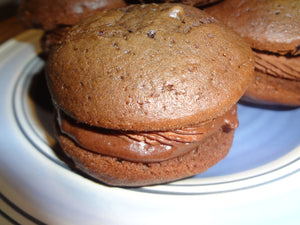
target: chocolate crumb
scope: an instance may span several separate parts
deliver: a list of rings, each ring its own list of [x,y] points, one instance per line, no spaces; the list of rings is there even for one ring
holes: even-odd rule
[[[156,32],[153,30],[151,30],[147,32],[147,36],[150,38],[154,39]]]

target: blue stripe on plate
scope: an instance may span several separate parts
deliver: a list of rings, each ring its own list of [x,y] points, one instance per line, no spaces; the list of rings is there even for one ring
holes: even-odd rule
[[[39,225],[44,225],[46,224],[37,219],[33,216],[29,214],[22,209],[17,206],[11,201],[1,193],[0,194],[0,199],[2,199],[4,203],[12,209],[17,213],[33,223]],[[18,222],[13,219],[8,215],[1,210],[0,212],[2,215],[4,217],[12,223],[15,224],[19,224]]]

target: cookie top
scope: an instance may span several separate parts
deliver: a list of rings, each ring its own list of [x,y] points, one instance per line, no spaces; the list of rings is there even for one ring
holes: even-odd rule
[[[142,4],[155,3],[180,3],[189,5],[197,7],[205,6],[211,4],[215,3],[222,0],[126,0],[126,3],[131,4],[139,4],[144,3]]]
[[[253,75],[254,64],[252,50],[241,37],[204,12],[190,5],[168,4],[133,5],[123,8],[97,13],[72,27],[59,45],[54,48],[49,56],[46,68],[48,84],[54,103],[72,117],[82,122],[95,126],[112,129],[143,131],[168,130],[182,128],[212,119],[222,114],[238,101],[245,91]]]
[[[80,20],[96,11],[104,10],[119,7],[125,6],[124,0],[58,0],[22,0],[19,9],[19,16],[21,20],[26,26],[31,27],[41,28],[47,30],[51,30],[57,27],[67,25],[72,25]]]
[[[299,55],[300,53],[300,0],[242,0],[225,0],[220,3],[206,9],[206,11],[232,28],[236,31],[248,41],[252,48],[260,50],[274,52],[272,53]]]

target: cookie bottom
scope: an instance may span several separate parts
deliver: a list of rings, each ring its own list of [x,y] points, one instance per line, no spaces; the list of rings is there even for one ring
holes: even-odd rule
[[[215,133],[202,141],[198,148],[183,155],[166,161],[151,163],[144,163],[127,161],[114,157],[107,156],[95,153],[84,149],[76,145],[71,139],[64,135],[59,133],[58,138],[60,144],[63,150],[73,161],[76,167],[81,171],[89,175],[106,184],[113,186],[128,186],[133,187],[160,184],[192,176],[205,171],[217,163],[227,155],[231,147],[234,135],[234,130],[228,131],[220,129]]]
[[[291,80],[283,79],[275,77],[256,71],[254,80],[251,84],[242,98],[242,101],[248,103],[262,105],[284,106],[288,106],[295,107],[300,106],[300,82]]]

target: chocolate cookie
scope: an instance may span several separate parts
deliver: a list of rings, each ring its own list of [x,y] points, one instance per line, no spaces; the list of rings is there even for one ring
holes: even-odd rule
[[[254,62],[251,49],[241,37],[204,12],[191,6],[167,3],[165,4],[133,5],[126,7],[97,13],[83,20],[69,30],[59,45],[53,48],[49,56],[46,68],[49,89],[58,113],[58,137],[63,150],[74,159],[75,164],[85,172],[110,185],[131,186],[156,184],[183,178],[202,172],[217,162],[227,154],[231,145],[234,131],[238,124],[235,105],[247,88],[252,79]]]
[[[214,16],[239,33],[250,45],[253,49],[255,57],[256,67],[255,65],[256,74],[256,78],[245,94],[244,100],[260,104],[295,106],[300,106],[300,16],[299,12],[300,8],[300,1],[296,0],[287,1],[279,0],[270,1],[266,0],[246,0],[242,1],[236,0],[226,0],[222,2],[206,9],[206,12]]]
[[[76,23],[80,20],[93,13],[96,11],[100,11],[124,6],[125,5],[124,1],[120,0],[109,0],[111,1],[103,0],[24,0],[20,2],[19,11],[19,15],[24,24],[30,27],[40,28],[47,31],[52,30],[58,27],[72,25]]]
[[[97,11],[107,10],[113,8],[125,6],[125,2],[122,0],[109,0],[111,1],[103,0],[22,0],[18,10],[18,14],[22,23],[26,26],[30,28],[38,28],[42,29],[46,31],[42,41],[42,47],[44,51],[49,51],[50,48],[57,43],[64,34],[73,24]]]

